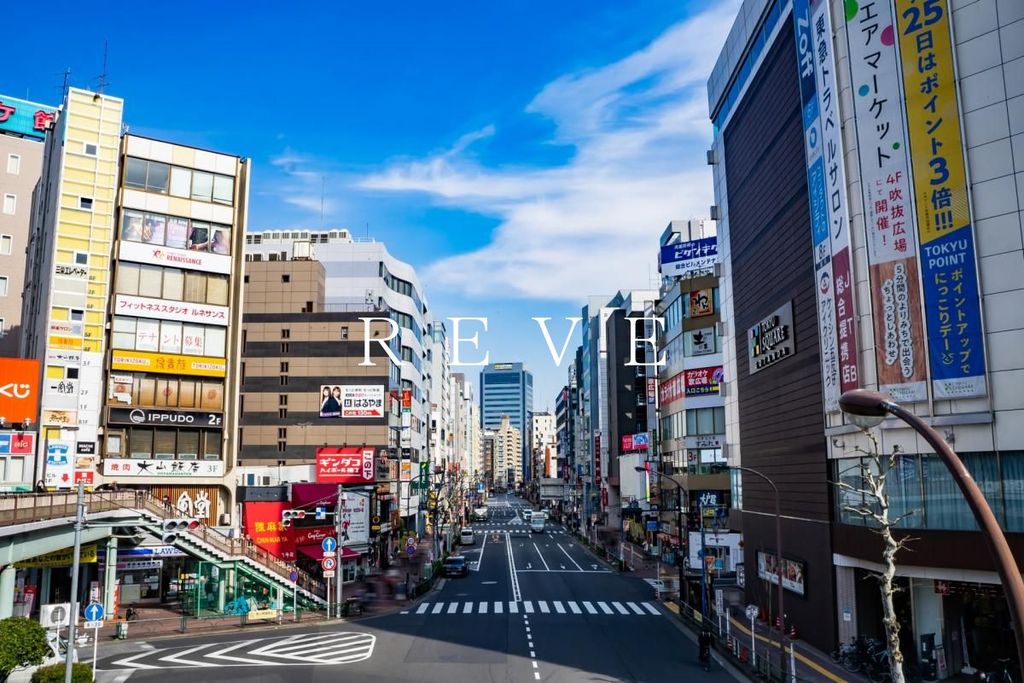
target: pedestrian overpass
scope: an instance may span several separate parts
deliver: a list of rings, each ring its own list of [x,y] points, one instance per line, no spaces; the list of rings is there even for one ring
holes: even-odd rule
[[[77,493],[0,495],[0,618],[12,616],[15,593],[15,563],[73,547]],[[308,574],[257,547],[247,539],[228,537],[209,527],[202,526],[191,531],[178,533],[172,545],[202,562],[218,567],[231,575],[235,572],[255,577],[278,589],[278,594],[305,604],[322,606],[326,604],[327,588],[323,580]],[[107,566],[116,566],[118,545],[126,537],[160,536],[163,521],[182,516],[145,491],[128,490],[85,493],[85,525],[81,533],[81,544],[105,544]],[[109,570],[105,575],[103,595],[106,614],[113,620],[114,572]],[[220,582],[220,607],[224,605],[224,582]]]

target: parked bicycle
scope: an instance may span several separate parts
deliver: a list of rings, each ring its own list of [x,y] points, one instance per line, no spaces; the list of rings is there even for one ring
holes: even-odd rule
[[[854,637],[847,643],[842,643],[834,650],[829,654],[832,661],[841,665],[844,669],[853,673],[859,671],[861,665],[860,660],[858,643],[858,639]]]

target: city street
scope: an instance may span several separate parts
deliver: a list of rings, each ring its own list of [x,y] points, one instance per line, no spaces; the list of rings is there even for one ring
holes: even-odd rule
[[[322,626],[252,634],[244,639],[236,634],[164,640],[142,646],[108,646],[100,650],[98,681],[167,681],[198,674],[205,680],[324,681],[344,676],[372,681],[676,681],[693,676],[710,681],[730,678],[716,664],[708,674],[698,668],[696,648],[654,601],[650,585],[641,580],[613,573],[577,543],[563,527],[550,524],[544,533],[531,533],[520,515],[527,505],[511,496],[497,495],[490,500],[490,520],[474,524],[476,544],[463,550],[472,567],[468,577],[447,579],[421,601],[400,612],[334,626]]]

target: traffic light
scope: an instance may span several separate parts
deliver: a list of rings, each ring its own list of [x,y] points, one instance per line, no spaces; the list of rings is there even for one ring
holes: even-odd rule
[[[282,510],[282,523],[283,527],[288,528],[292,526],[295,519],[304,519],[307,511],[299,509]]]
[[[199,528],[202,524],[200,520],[196,518],[176,518],[163,521],[161,526],[162,534],[162,541],[166,544],[172,544],[177,540],[177,536],[181,533],[192,531]]]

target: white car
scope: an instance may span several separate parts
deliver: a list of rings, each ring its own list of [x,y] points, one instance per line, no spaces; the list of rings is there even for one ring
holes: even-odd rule
[[[530,522],[533,514],[533,511],[529,509],[522,511],[522,516],[525,522]]]
[[[470,529],[462,529],[460,533],[460,545],[475,545],[475,539],[473,531]]]

